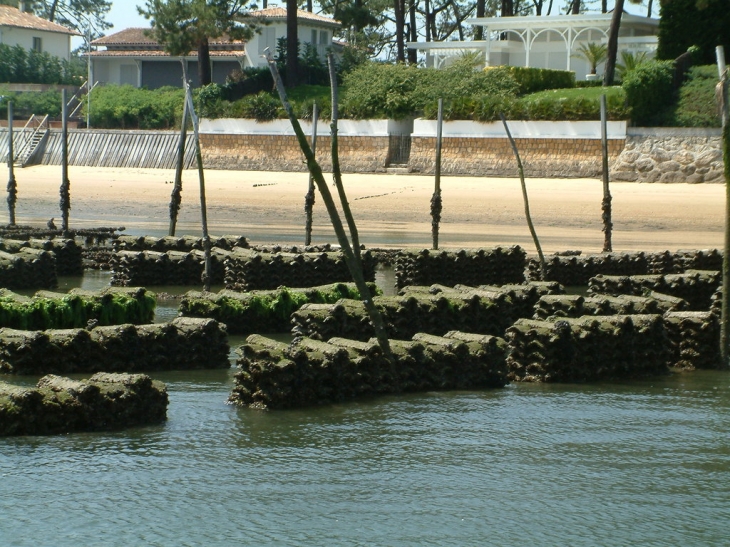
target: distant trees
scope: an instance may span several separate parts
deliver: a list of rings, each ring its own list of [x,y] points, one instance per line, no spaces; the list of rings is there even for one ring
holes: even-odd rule
[[[175,56],[187,55],[192,51],[197,51],[200,86],[211,84],[211,70],[209,46],[209,40],[226,35],[233,39],[244,39],[250,35],[250,30],[235,21],[235,17],[243,14],[249,6],[249,0],[147,0],[145,6],[137,8],[139,13],[151,21],[152,28],[150,35],[161,44],[168,53]]]
[[[730,11],[727,0],[663,0],[661,4],[657,55],[658,59],[674,59],[686,52],[692,46],[697,46],[698,50],[694,57],[696,64],[715,64],[715,46],[723,45],[726,52],[730,51]]]

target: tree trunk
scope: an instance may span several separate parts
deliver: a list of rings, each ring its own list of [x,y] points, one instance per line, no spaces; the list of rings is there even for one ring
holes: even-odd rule
[[[395,23],[396,45],[396,62],[405,63],[405,46],[404,42],[405,26],[405,0],[394,0]]]
[[[501,0],[501,16],[503,17],[514,16],[514,4],[513,0]]]
[[[409,16],[410,22],[409,26],[410,42],[418,42],[416,11],[418,0],[411,0],[409,7]],[[407,55],[409,64],[416,65],[418,61],[417,54],[417,50],[409,48]]]
[[[481,18],[485,17],[486,11],[486,0],[477,0],[476,5],[476,17]],[[484,40],[484,26],[477,26],[475,30],[475,40]]]
[[[51,22],[55,22],[55,16],[58,4],[58,0],[54,0],[51,5],[49,10],[48,19]]]
[[[200,41],[198,45],[198,68],[199,82],[201,87],[210,84],[212,80],[211,69],[209,45],[207,38]]]
[[[286,85],[289,89],[296,87],[298,83],[298,57],[299,53],[298,38],[297,7],[297,0],[287,0],[286,4],[287,38],[287,46]]]
[[[607,47],[607,57],[605,65],[603,84],[605,86],[609,86],[613,85],[618,51],[617,52],[619,31],[624,4],[624,0],[616,0],[613,14],[610,26]]]
[[[7,200],[9,211],[9,224],[14,227],[16,223],[16,218],[15,211],[17,199],[17,184],[14,173],[14,159],[13,136],[13,120],[14,116],[13,109],[13,102],[9,101],[7,106],[8,114],[8,162],[9,177],[7,187]]]
[[[612,252],[612,197],[610,193],[609,180],[608,146],[607,137],[607,101],[605,93],[601,95],[600,109],[601,121],[602,164],[603,195],[602,206],[602,214],[604,238],[603,252]]]

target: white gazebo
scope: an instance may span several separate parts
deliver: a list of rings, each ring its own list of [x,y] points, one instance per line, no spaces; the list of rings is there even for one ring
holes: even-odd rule
[[[455,41],[443,42],[410,42],[407,47],[426,53],[426,66],[439,68],[446,66],[456,58],[466,52],[478,52],[483,54],[485,66],[509,65],[574,71],[579,80],[591,71],[588,62],[575,56],[579,46],[590,43],[607,43],[612,13],[547,16],[528,16],[477,18],[468,19],[466,23],[484,27],[485,40],[462,42]],[[623,13],[619,35],[619,50],[634,53],[645,52],[649,58],[655,54],[659,20]]]

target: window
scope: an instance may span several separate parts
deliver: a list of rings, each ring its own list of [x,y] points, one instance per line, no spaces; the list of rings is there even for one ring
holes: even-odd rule
[[[327,31],[321,31],[320,34],[320,44],[325,45],[329,44],[328,43],[329,36]]]
[[[312,29],[311,32],[310,44],[315,45],[317,44],[317,30]]]
[[[42,52],[42,39],[39,37],[33,37],[32,40],[32,50],[39,52]]]

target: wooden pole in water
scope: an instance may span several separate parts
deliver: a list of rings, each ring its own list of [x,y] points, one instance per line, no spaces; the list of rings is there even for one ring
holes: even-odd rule
[[[313,176],[310,171],[308,179],[308,191],[305,197],[305,213],[306,217],[305,226],[305,246],[311,246],[313,217],[313,209],[315,201],[315,188]],[[319,114],[318,105],[314,102],[312,116],[312,153],[316,158],[317,131],[318,119]]]
[[[195,113],[190,87],[186,83],[186,98],[193,127],[196,157],[198,169],[200,189],[201,219],[205,266],[202,278],[204,291],[209,291],[211,282],[211,243],[208,231],[207,218],[207,210],[205,190],[205,183],[201,149],[200,145],[198,119]]]
[[[342,209],[345,216],[349,231],[355,260],[358,265],[359,270],[362,270],[359,235],[349,204],[344,188],[339,160],[338,143],[338,91],[335,62],[332,54],[328,53],[327,58],[331,88],[331,151],[334,183],[337,189]]]
[[[435,189],[431,199],[432,233],[432,241],[433,249],[438,250],[439,246],[439,230],[442,208],[441,185],[441,161],[442,139],[443,113],[443,99],[439,97],[438,104],[437,129],[436,144],[435,171]]]
[[[68,176],[68,144],[67,107],[66,90],[62,88],[62,183],[60,189],[60,206],[62,217],[62,230],[64,233],[68,232],[69,226],[69,211],[71,207],[70,196],[70,182]]]
[[[296,135],[301,149],[305,156],[308,168],[319,190],[330,218],[346,263],[373,325],[377,341],[385,356],[390,359],[392,355],[389,342],[380,313],[372,299],[370,291],[365,280],[360,262],[356,257],[346,233],[331,193],[325,181],[321,168],[316,160],[298,121],[288,100],[285,89],[271,52],[266,48],[266,57],[273,79],[281,101]],[[336,152],[335,146],[332,152]]]
[[[609,182],[608,148],[607,131],[607,99],[605,94],[601,94],[600,104],[601,128],[602,160],[603,188],[602,214],[604,237],[603,252],[612,252],[612,197],[610,193]]]
[[[730,349],[728,344],[730,333],[730,103],[730,97],[728,93],[728,70],[726,65],[723,46],[717,46],[716,51],[717,62],[720,81],[718,85],[718,97],[720,105],[722,124],[722,136],[726,195],[725,220],[725,234],[723,264],[723,282],[721,316],[720,351],[723,367],[727,369],[730,364]]]
[[[9,225],[14,226],[16,223],[15,208],[17,200],[17,185],[14,173],[14,158],[13,131],[13,120],[14,116],[13,107],[13,103],[11,100],[8,104],[8,165],[9,177],[7,187],[7,200],[9,211]]]
[[[175,236],[177,219],[181,205],[182,179],[182,175],[184,164],[185,150],[187,138],[188,110],[188,104],[186,99],[183,106],[182,123],[178,144],[176,162],[176,169],[173,189],[171,195],[171,199],[169,208],[170,214],[169,236]]]
[[[512,136],[503,113],[500,113],[500,117],[503,123],[505,129],[517,162],[523,197],[526,220],[535,245],[536,247],[539,259],[541,272],[541,280],[546,281],[546,268],[544,256],[532,221],[529,207],[529,203],[524,176],[524,171],[523,167],[516,144]]]

